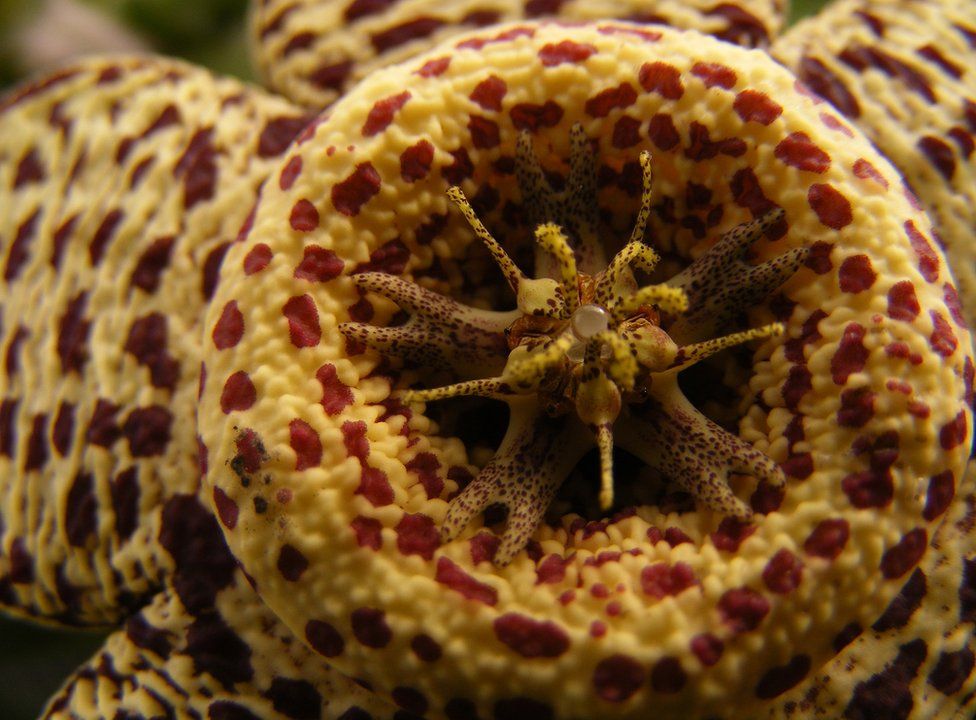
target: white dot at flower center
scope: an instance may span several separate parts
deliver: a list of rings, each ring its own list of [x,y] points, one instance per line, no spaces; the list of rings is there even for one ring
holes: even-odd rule
[[[586,304],[578,308],[572,315],[570,321],[573,334],[580,340],[588,340],[595,335],[608,329],[610,320],[609,313],[603,308],[594,304]]]

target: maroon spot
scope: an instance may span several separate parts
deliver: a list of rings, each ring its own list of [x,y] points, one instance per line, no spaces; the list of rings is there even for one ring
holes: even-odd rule
[[[52,444],[60,456],[65,457],[68,453],[71,447],[74,432],[75,416],[75,405],[62,401],[59,405],[58,413],[53,426],[52,437]]]
[[[927,592],[927,577],[920,569],[916,569],[897,595],[889,604],[878,620],[871,626],[874,631],[879,633],[894,629],[905,627],[921,604]]]
[[[762,574],[763,581],[768,589],[777,594],[786,594],[791,592],[800,584],[802,577],[803,565],[799,558],[787,549],[780,549],[767,563]]]
[[[649,122],[648,133],[649,138],[660,150],[669,150],[674,148],[680,141],[680,137],[671,116],[666,114],[659,114],[653,116]]]
[[[507,85],[504,80],[495,75],[491,75],[476,86],[470,95],[470,99],[486,110],[501,111],[502,107],[502,101],[507,92]]]
[[[892,319],[910,322],[917,318],[920,312],[920,307],[913,284],[906,279],[898,282],[889,289],[888,296],[888,314]]]
[[[396,705],[406,712],[412,717],[418,717],[426,713],[428,706],[428,702],[425,696],[419,691],[413,688],[404,686],[398,686],[393,689],[391,693],[391,697]],[[401,713],[397,713],[397,718],[400,714]]]
[[[746,149],[745,141],[737,137],[718,140],[712,140],[709,129],[703,124],[693,121],[689,127],[689,137],[690,143],[685,152],[686,157],[699,161],[710,159],[722,154],[732,157],[738,157],[745,153]]]
[[[338,631],[328,622],[316,620],[310,620],[305,627],[305,637],[309,644],[316,652],[325,657],[332,658],[341,654],[344,649],[344,640]]]
[[[480,116],[472,115],[469,120],[468,127],[474,147],[480,149],[490,149],[500,145],[500,134],[498,125],[493,121]]]
[[[33,419],[31,432],[28,439],[27,452],[23,469],[28,472],[41,469],[47,462],[49,454],[46,437],[47,414],[36,414]]]
[[[638,77],[639,82],[646,92],[656,92],[666,99],[675,100],[682,98],[684,90],[678,69],[672,65],[662,62],[655,62],[651,63],[644,63],[639,70]]]
[[[492,562],[501,544],[501,539],[497,536],[489,532],[479,532],[469,540],[470,555],[472,562],[476,565],[481,562]]]
[[[718,604],[719,614],[732,632],[739,633],[756,629],[768,613],[770,609],[769,601],[755,590],[747,587],[729,589],[721,597]]]
[[[918,149],[928,160],[931,164],[946,180],[950,180],[956,171],[956,159],[952,148],[943,139],[928,135],[918,140],[917,145]]]
[[[323,90],[333,90],[337,91],[341,90],[351,71],[353,64],[349,59],[335,63],[325,63],[316,68],[308,77],[309,81],[315,86]]]
[[[440,539],[439,530],[429,516],[419,513],[415,514],[405,513],[395,528],[397,535],[396,545],[399,551],[405,555],[418,555],[426,560],[431,560],[435,551],[440,545]]]
[[[296,180],[301,173],[303,165],[303,160],[301,155],[296,155],[291,157],[279,175],[279,187],[283,190],[289,190],[294,184]]]
[[[788,372],[787,378],[781,389],[781,393],[787,408],[796,411],[804,395],[812,389],[812,374],[806,365],[793,365]]]
[[[442,169],[442,173],[445,179],[453,185],[458,185],[473,174],[474,166],[466,149],[462,147],[450,152],[453,159],[452,163]]]
[[[121,429],[129,444],[130,453],[135,457],[152,457],[162,455],[169,442],[173,416],[167,408],[157,405],[132,410],[124,422]]]
[[[411,97],[411,93],[405,90],[395,95],[376,101],[369,112],[361,130],[362,136],[371,137],[385,130],[392,122],[395,115],[406,103]]]
[[[220,399],[220,406],[225,415],[235,411],[245,411],[252,407],[256,399],[256,390],[246,371],[238,371],[228,377],[224,385]]]
[[[830,156],[815,144],[807,134],[802,132],[794,132],[778,143],[774,151],[775,156],[784,163],[800,170],[818,173],[823,173],[829,169],[831,161]]]
[[[309,200],[302,198],[297,201],[292,208],[289,219],[291,227],[295,230],[301,232],[310,232],[316,229],[319,223],[319,212]]]
[[[892,502],[894,487],[891,474],[886,470],[878,470],[873,469],[850,474],[842,480],[842,488],[853,506],[860,509],[876,507],[885,507]]]
[[[926,531],[922,528],[917,528],[905,534],[900,541],[885,552],[880,565],[881,571],[885,578],[890,579],[901,577],[915,566],[920,561],[926,550],[928,544]]]
[[[934,667],[927,678],[927,682],[938,691],[946,695],[953,695],[961,689],[972,673],[976,662],[973,651],[966,646],[957,651],[953,652],[942,651]]]
[[[284,116],[275,118],[267,122],[260,135],[258,142],[258,155],[263,158],[275,157],[284,152],[298,134],[311,120],[307,117],[293,117]]]
[[[213,128],[205,128],[198,131],[193,137],[184,153],[177,162],[173,173],[177,177],[183,176],[184,194],[184,207],[188,210],[201,201],[213,199],[217,179],[216,151],[212,143]]]
[[[171,236],[156,239],[141,255],[131,276],[131,284],[149,293],[155,292],[159,286],[162,274],[168,266],[175,238]]]
[[[287,581],[294,582],[298,581],[307,569],[309,564],[308,559],[297,549],[289,544],[284,544],[281,548],[277,562],[277,568],[279,572]]]
[[[593,45],[577,43],[570,40],[564,40],[558,43],[550,43],[543,46],[538,53],[543,65],[548,68],[565,63],[578,63],[584,61],[597,52],[597,48]]]
[[[115,517],[115,525],[116,531],[121,539],[126,540],[134,533],[139,521],[139,508],[140,488],[137,467],[130,467],[118,474],[110,484],[110,490],[112,505]]]
[[[422,77],[427,78],[437,77],[443,74],[449,68],[451,57],[441,57],[426,62],[416,73]]]
[[[124,218],[124,212],[120,209],[115,209],[107,213],[93,235],[89,245],[89,254],[92,266],[97,265],[103,258],[106,247],[113,237],[120,221]]]
[[[243,269],[246,275],[252,275],[266,268],[270,262],[273,255],[269,246],[264,243],[259,243],[252,248],[245,257],[243,261]]]
[[[342,15],[347,22],[351,22],[364,17],[385,11],[394,4],[397,0],[353,0],[346,8]]]
[[[497,639],[523,657],[530,658],[544,657],[549,658],[559,657],[569,648],[570,640],[565,630],[552,621],[538,621],[527,616],[515,613],[506,613],[496,618],[492,625]]]
[[[741,91],[737,94],[732,107],[744,122],[755,122],[768,126],[782,114],[783,108],[769,97],[766,93],[754,90],[749,89]]]
[[[243,315],[239,309],[236,300],[231,300],[224,307],[220,317],[216,323],[212,332],[212,337],[215,347],[221,350],[234,347],[241,340],[244,330],[244,320]]]
[[[168,353],[167,317],[159,313],[152,313],[134,320],[124,347],[125,351],[133,355],[139,364],[149,368],[151,384],[155,387],[174,391],[180,372],[179,362]]]
[[[963,315],[962,305],[956,288],[950,283],[943,284],[943,299],[955,323],[961,327],[966,327],[967,323]]]
[[[436,455],[429,452],[420,452],[404,466],[408,472],[416,473],[421,484],[424,488],[428,499],[439,497],[444,487],[443,481],[436,471],[442,466]]]
[[[300,419],[293,419],[289,424],[290,438],[289,443],[296,455],[296,470],[300,471],[320,465],[322,457],[323,449],[318,433],[306,422]]]
[[[288,56],[300,50],[305,50],[312,46],[316,38],[316,34],[311,32],[300,32],[290,38],[281,51],[282,56]]]
[[[224,526],[231,530],[235,529],[238,521],[239,511],[237,503],[233,500],[219,487],[215,486],[213,490],[213,499],[218,516]]]
[[[836,230],[840,230],[852,222],[853,218],[851,204],[845,196],[829,184],[815,183],[810,186],[808,193],[808,202],[822,223],[826,226]]]
[[[334,208],[346,216],[356,216],[366,202],[379,192],[381,181],[380,176],[371,163],[365,162],[357,165],[352,174],[344,180],[333,187],[331,193],[331,198]]]
[[[343,442],[349,457],[356,457],[362,464],[369,455],[369,445],[366,435],[366,423],[363,421],[345,421],[341,427],[341,431],[343,435]]]
[[[755,217],[760,217],[776,207],[777,207],[765,194],[754,171],[750,168],[745,168],[736,172],[733,176],[730,185],[736,204],[751,211]]]
[[[467,599],[479,602],[493,607],[498,601],[497,591],[490,585],[480,582],[467,573],[463,569],[448,558],[443,556],[438,559],[435,577],[436,581],[457,592]]]
[[[316,379],[322,384],[323,392],[321,403],[327,414],[333,416],[339,413],[353,402],[353,395],[351,389],[343,383],[338,377],[337,371],[334,365],[327,363],[320,367],[316,373]]]
[[[798,75],[801,81],[815,93],[828,101],[843,114],[849,118],[857,118],[860,114],[860,108],[856,99],[839,77],[831,71],[819,60],[805,55],[800,61]]]
[[[947,470],[930,478],[923,515],[926,520],[930,522],[946,512],[955,494],[955,481],[952,471]]]
[[[933,323],[933,330],[929,340],[929,344],[936,353],[944,357],[949,357],[954,353],[958,346],[958,341],[949,323],[942,314],[932,309],[930,313]]]
[[[18,401],[14,399],[4,399],[0,405],[0,453],[8,458],[12,457],[15,442],[16,420],[16,412]]]
[[[434,147],[428,140],[422,140],[401,152],[400,161],[400,170],[402,179],[406,182],[414,182],[426,178],[431,168],[434,155]]]
[[[536,571],[537,577],[536,584],[559,584],[565,577],[565,571],[570,561],[555,554],[550,554],[538,564]]]
[[[919,259],[919,270],[925,280],[932,283],[938,278],[939,270],[939,259],[928,239],[918,230],[912,220],[907,220],[904,225],[906,233],[915,252]]]
[[[768,700],[779,696],[796,686],[804,679],[811,669],[811,660],[809,656],[800,654],[793,657],[785,665],[773,667],[765,673],[756,686],[755,695],[761,699]]]
[[[867,388],[858,388],[854,389],[845,389],[841,396],[841,406],[838,412],[838,424],[845,427],[862,427],[874,416],[874,402],[877,395]]]
[[[689,588],[697,585],[698,581],[691,567],[687,563],[679,562],[672,566],[667,563],[661,562],[643,568],[641,574],[641,586],[644,593],[648,595],[659,599],[667,596],[676,595]]]
[[[24,544],[23,538],[17,537],[12,542],[8,556],[9,564],[9,578],[14,583],[31,583],[34,579],[33,559],[27,550]]]
[[[428,37],[444,25],[444,21],[430,17],[420,17],[390,28],[372,36],[370,41],[378,54],[412,41]]]
[[[354,268],[353,273],[374,272],[382,272],[395,275],[401,274],[405,268],[410,258],[410,251],[401,240],[397,239],[385,243],[371,252],[368,262],[359,264]]]
[[[960,445],[966,440],[968,427],[967,419],[964,411],[960,411],[953,420],[942,427],[939,434],[941,447],[945,450],[950,450]]]
[[[96,532],[98,515],[98,502],[94,492],[94,477],[89,473],[77,473],[71,485],[66,500],[64,526],[69,544],[74,547],[84,547],[88,538]]]
[[[332,280],[342,272],[344,264],[334,251],[314,245],[307,245],[304,249],[303,259],[296,268],[293,276],[298,279],[321,282]]]
[[[696,62],[691,70],[692,74],[702,79],[706,87],[720,87],[726,89],[731,89],[737,81],[737,76],[734,70],[727,66],[717,63],[712,63]]]
[[[919,638],[907,642],[899,646],[897,656],[886,664],[883,669],[855,686],[851,699],[844,711],[843,718],[853,720],[867,719],[892,720],[903,720],[908,718],[915,704],[910,686],[911,681],[917,674],[928,653],[927,642]]]
[[[704,666],[709,667],[717,663],[721,657],[724,650],[724,643],[712,634],[706,633],[697,635],[691,640],[690,647],[692,651]]]
[[[96,446],[108,448],[122,435],[117,423],[116,416],[120,408],[104,399],[97,400],[86,434],[87,441]]]
[[[362,494],[375,508],[391,504],[394,499],[393,490],[386,475],[383,471],[370,467],[362,467],[361,480],[355,494]]]
[[[290,340],[293,345],[299,348],[316,346],[321,338],[321,329],[319,323],[318,310],[311,296],[307,295],[292,297],[285,303],[282,310],[284,317],[288,320]]]
[[[672,694],[680,692],[686,683],[687,677],[677,657],[666,656],[657,661],[654,665],[651,672],[651,685],[655,691],[664,694]]]
[[[15,190],[26,184],[38,182],[42,181],[45,177],[45,173],[35,148],[32,147],[23,155],[18,163],[13,185],[13,189]]]
[[[865,179],[871,179],[886,189],[889,187],[889,183],[879,171],[868,161],[860,157],[853,165],[853,172],[858,178]]]
[[[644,683],[645,671],[643,666],[637,661],[628,655],[616,654],[600,661],[594,670],[592,682],[598,696],[609,702],[622,702],[628,699],[638,691]]]
[[[863,343],[866,334],[865,327],[855,322],[851,322],[846,326],[837,349],[831,360],[830,367],[832,378],[835,384],[843,386],[851,375],[864,369],[869,353]]]
[[[358,516],[351,521],[351,526],[356,536],[357,544],[361,547],[368,547],[374,550],[379,550],[382,546],[382,525],[378,520],[361,516]]]
[[[616,122],[613,129],[612,138],[612,146],[619,149],[624,149],[632,147],[640,141],[639,129],[641,124],[639,120],[628,116],[622,116]]]
[[[607,116],[614,109],[621,109],[631,106],[636,102],[637,96],[636,91],[631,84],[626,82],[612,88],[607,88],[585,102],[585,110],[590,116],[602,118]]]
[[[553,100],[548,100],[543,104],[521,103],[511,107],[510,116],[516,129],[534,132],[543,127],[554,127],[560,123],[564,113],[563,108]]]
[[[443,653],[441,645],[429,635],[422,633],[415,636],[411,639],[411,649],[418,658],[425,662],[435,662],[441,658]]]
[[[202,294],[205,300],[209,301],[213,296],[216,289],[219,278],[219,273],[224,257],[230,246],[230,242],[223,242],[216,246],[207,256],[204,261],[203,268],[201,287]]]
[[[353,634],[361,644],[371,648],[379,649],[387,646],[392,641],[392,632],[386,621],[385,613],[379,609],[362,607],[355,610],[351,613],[351,622]]]
[[[67,245],[68,241],[74,233],[75,226],[80,216],[80,212],[74,214],[63,222],[55,231],[52,241],[52,250],[50,260],[52,267],[59,270]],[[8,263],[12,260],[12,256],[20,234],[18,229],[18,234],[11,249],[11,256],[8,256]]]
[[[946,134],[954,141],[965,158],[968,160],[976,149],[976,141],[971,133],[958,126],[953,126]]]

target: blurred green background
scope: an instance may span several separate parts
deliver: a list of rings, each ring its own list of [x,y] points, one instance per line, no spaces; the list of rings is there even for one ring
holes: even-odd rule
[[[47,57],[42,50],[57,51],[60,33],[45,37],[38,20],[67,12],[95,10],[94,21],[109,23],[102,37],[96,32],[92,42],[124,42],[123,47],[132,47],[131,42],[247,79],[254,79],[247,57],[244,28],[247,0],[0,0],[0,88],[34,70]],[[47,699],[79,664],[92,655],[104,640],[104,633],[72,631],[44,628],[0,616],[0,720],[28,720],[35,717]],[[816,11],[826,0],[793,0],[792,15],[793,20]],[[76,16],[70,16],[66,22],[77,23]]]

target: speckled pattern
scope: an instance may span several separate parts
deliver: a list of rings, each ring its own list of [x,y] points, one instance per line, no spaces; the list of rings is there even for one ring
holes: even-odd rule
[[[123,624],[44,711],[57,717],[408,718],[965,718],[974,711],[976,587],[969,460],[972,394],[967,184],[972,148],[968,78],[976,20],[973,3],[844,3],[775,41],[781,7],[659,2],[637,19],[628,3],[447,3],[357,2],[258,3],[252,15],[263,72],[298,105],[161,58],[89,60],[0,99],[0,259],[4,270],[0,420],[0,603],[17,614],[73,624]],[[551,391],[541,413],[512,401],[510,432],[489,401],[424,402],[433,387],[498,374],[510,349],[527,337],[545,353],[563,349],[544,312],[513,313],[512,272],[554,279],[536,299],[566,300],[573,284],[611,310],[621,300],[590,278],[595,247],[612,259],[639,228],[625,254],[647,291],[639,317],[685,344],[752,327],[751,343],[708,358],[682,374],[680,412],[656,409],[659,387],[612,423],[584,402],[582,434],[561,431],[568,417]],[[531,467],[554,485],[552,505],[534,482],[510,485],[537,514],[522,541],[504,550],[505,516],[479,506],[446,531],[445,520],[501,443],[512,478]],[[718,447],[695,416],[735,441],[727,488],[752,517],[707,504],[668,457],[715,458]],[[603,422],[637,457],[614,458],[613,507],[601,511],[600,462],[571,467]],[[626,353],[607,338],[610,365],[589,348],[580,385],[603,378],[627,389]],[[741,465],[743,452],[774,462],[785,483]],[[309,69],[346,64],[336,83],[309,86]],[[725,40],[771,49],[798,74]],[[693,309],[684,316],[661,286],[666,281]],[[688,345],[675,363],[709,353],[713,345]],[[647,21],[711,30],[719,41]],[[593,155],[593,178],[578,169],[583,148]],[[942,246],[963,282],[958,294]],[[531,19],[555,12],[572,24]],[[533,260],[535,237],[549,250]],[[307,109],[331,106],[311,122]]]

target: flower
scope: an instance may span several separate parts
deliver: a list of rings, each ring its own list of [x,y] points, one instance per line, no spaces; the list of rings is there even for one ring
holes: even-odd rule
[[[0,378],[0,461],[4,464],[0,600],[21,613],[79,624],[125,623],[52,702],[50,714],[183,713],[212,717],[612,717],[896,716],[964,713],[972,676],[967,457],[974,368],[963,308],[939,245],[944,242],[954,269],[967,264],[965,211],[969,107],[960,86],[970,30],[963,12],[936,3],[843,5],[777,39],[770,51],[797,72],[725,41],[761,44],[778,26],[771,5],[660,8],[665,17],[724,38],[528,3],[526,13],[559,12],[564,22],[520,20],[451,3],[440,17],[358,0],[342,10],[349,34],[331,34],[333,6],[267,3],[256,10],[256,32],[272,83],[310,105],[342,97],[312,120],[291,103],[164,59],[93,60],[22,90],[3,101],[0,140],[6,367]],[[508,430],[497,403],[454,400],[461,393],[505,398]]]

